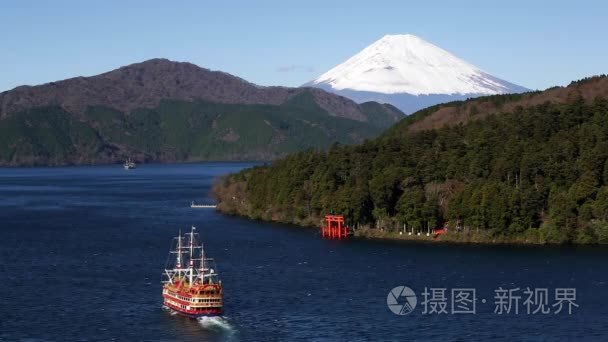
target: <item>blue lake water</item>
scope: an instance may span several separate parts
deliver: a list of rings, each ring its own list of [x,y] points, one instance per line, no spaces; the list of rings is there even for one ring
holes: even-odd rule
[[[172,165],[143,165],[129,172],[117,166],[0,169],[0,340],[69,340],[234,341],[299,340],[339,341],[370,340],[503,341],[608,340],[608,248],[603,246],[575,247],[527,247],[418,244],[360,240],[330,241],[321,239],[316,230],[228,217],[208,209],[189,209],[190,201],[211,201],[209,190],[215,177],[249,166],[232,162]],[[225,291],[225,318],[196,321],[163,310],[160,281],[172,236],[192,225],[198,226],[208,253],[217,260]],[[407,315],[394,315],[387,306],[387,295],[396,286],[409,286],[417,296],[417,306]],[[524,288],[548,289],[549,314],[526,314]],[[476,289],[475,313],[451,313],[452,288]],[[424,290],[445,288],[447,314],[423,314]],[[510,313],[495,314],[496,289],[517,289],[512,296],[520,296],[517,315],[512,304]],[[576,289],[573,313],[555,313],[555,288]],[[445,302],[437,295],[435,303]]]

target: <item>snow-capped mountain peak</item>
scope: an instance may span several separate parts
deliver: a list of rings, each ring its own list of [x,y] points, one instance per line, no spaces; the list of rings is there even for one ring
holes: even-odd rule
[[[526,91],[526,89],[494,77],[484,71],[444,50],[416,36],[409,34],[386,35],[347,60],[305,85],[320,87],[337,93],[346,92],[342,95],[361,101],[357,96],[357,92],[378,93],[386,95],[403,94],[418,96],[423,95],[469,95],[476,96]],[[368,95],[365,100],[378,99]]]

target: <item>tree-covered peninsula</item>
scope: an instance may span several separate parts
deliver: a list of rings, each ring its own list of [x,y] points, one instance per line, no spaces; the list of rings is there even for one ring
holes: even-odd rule
[[[222,212],[258,219],[318,226],[324,213],[342,213],[359,235],[387,237],[414,237],[435,227],[448,227],[448,232],[439,239],[455,241],[549,243],[608,243],[608,77],[602,76],[574,82],[569,86],[518,95],[500,95],[435,106],[414,114],[391,128],[378,138],[355,146],[335,145],[327,151],[310,151],[294,154],[268,165],[251,168],[219,180],[214,189]]]

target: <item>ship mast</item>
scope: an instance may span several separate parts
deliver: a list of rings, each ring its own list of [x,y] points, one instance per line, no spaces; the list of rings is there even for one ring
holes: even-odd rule
[[[192,285],[193,283],[194,263],[194,259],[193,261],[194,255],[193,256],[194,250],[194,230],[197,229],[193,226],[191,226],[190,240],[189,251],[189,284]]]
[[[179,234],[177,238],[178,239],[177,248],[177,254],[176,267],[178,270],[178,274],[180,273],[182,261],[181,258],[182,251],[181,250],[181,228],[179,231]]]
[[[204,276],[205,274],[204,262],[205,258],[204,251],[204,246],[202,242],[201,243],[201,250],[200,269],[200,275],[201,283],[204,284],[205,282]]]
[[[190,286],[194,285],[201,277],[201,283],[204,283],[205,265],[203,246],[197,239],[196,227],[191,225],[191,231],[181,236],[181,228],[179,231],[179,235],[173,239],[177,239],[176,243],[172,244],[172,249],[175,245],[175,249],[170,251],[170,254],[177,254],[175,259],[170,258],[166,265],[173,264],[172,269],[165,269],[165,273],[168,278],[168,282],[173,284],[173,279],[178,280],[181,282],[188,282]],[[197,264],[199,254],[196,249],[201,249],[200,256],[200,270]],[[188,265],[185,265],[186,261]]]

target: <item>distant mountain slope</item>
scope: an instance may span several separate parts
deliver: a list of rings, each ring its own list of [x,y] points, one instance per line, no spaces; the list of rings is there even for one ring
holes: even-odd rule
[[[574,81],[568,87],[555,87],[542,91],[531,92],[520,94],[485,96],[464,101],[459,101],[436,105],[424,109],[409,116],[397,125],[390,128],[383,136],[388,137],[398,134],[403,134],[407,131],[413,132],[439,128],[461,124],[465,124],[471,121],[482,119],[490,115],[495,114],[515,111],[521,108],[531,107],[547,103],[564,104],[574,101],[579,98],[589,102],[597,98],[608,98],[608,76],[595,76],[578,81]]]
[[[466,242],[577,243],[608,243],[608,77],[600,76],[577,81],[566,87],[558,87],[541,92],[518,95],[497,95],[433,107],[416,113],[390,128],[379,137],[360,145],[335,147],[327,151],[302,152],[277,160],[271,165],[244,170],[217,183],[214,190],[219,200],[218,209],[224,212],[260,219],[317,226],[324,214],[331,212],[343,214],[351,227],[365,227],[355,233],[359,235],[417,239],[416,232],[426,233],[436,227],[449,227],[448,232],[437,239]],[[404,228],[413,233],[411,237],[403,233]]]
[[[486,95],[524,92],[528,89],[497,78],[453,55],[448,52],[413,35],[386,35],[346,61],[305,85],[316,87],[348,97],[358,102],[373,101],[390,103],[408,113],[439,103]]]
[[[0,94],[0,165],[28,165],[115,162],[130,155],[145,161],[173,161],[270,159],[307,148],[324,148],[335,142],[350,144],[374,137],[384,128],[396,122],[403,114],[391,106],[376,104],[359,105],[348,99],[313,88],[260,87],[228,74],[200,68],[192,64],[156,59],[124,67],[94,77],[79,77],[37,86],[23,86]]]
[[[284,87],[261,87],[229,74],[217,71],[211,71],[186,62],[175,62],[164,59],[154,59],[130,65],[92,77],[78,77],[37,86],[22,86],[0,94],[0,117],[16,112],[36,107],[52,105],[59,106],[70,112],[82,114],[89,106],[107,106],[126,112],[140,108],[154,108],[164,99],[184,100],[188,101],[199,100],[216,103],[235,104],[259,104],[280,105],[292,97],[306,91],[312,94],[316,103],[331,115],[365,122],[368,118],[357,104],[347,99],[314,89],[310,90]]]

